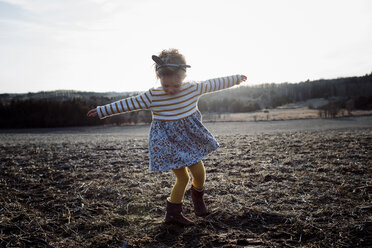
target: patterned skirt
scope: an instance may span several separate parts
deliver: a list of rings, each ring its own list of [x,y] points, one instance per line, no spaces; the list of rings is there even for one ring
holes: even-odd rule
[[[190,116],[180,120],[172,121],[162,121],[154,120],[151,125],[149,137],[149,170],[153,172],[158,172],[167,171],[172,169],[176,169],[192,165],[202,160],[205,156],[214,151],[220,146],[212,135],[201,122],[201,115],[199,111],[197,111]]]

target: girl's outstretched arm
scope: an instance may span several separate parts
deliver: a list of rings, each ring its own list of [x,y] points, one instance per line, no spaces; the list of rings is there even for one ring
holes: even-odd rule
[[[152,102],[151,99],[151,95],[149,91],[147,91],[140,95],[127,98],[102,106],[99,106],[95,109],[90,110],[87,115],[92,117],[97,115],[101,119],[115,115],[133,111],[148,109],[150,108]]]
[[[199,87],[200,93],[201,94],[209,93],[229,88],[235,85],[241,84],[239,83],[248,79],[245,75],[232,75],[234,76],[230,76],[224,77],[211,79],[197,83]]]

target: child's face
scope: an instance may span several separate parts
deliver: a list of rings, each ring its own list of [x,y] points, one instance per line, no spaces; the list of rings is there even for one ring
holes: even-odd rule
[[[160,79],[162,87],[165,92],[170,95],[174,95],[178,93],[179,93],[182,84],[182,80],[176,75],[170,75],[166,76],[162,76]]]

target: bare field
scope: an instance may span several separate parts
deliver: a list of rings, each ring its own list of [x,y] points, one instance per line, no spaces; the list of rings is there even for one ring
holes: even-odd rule
[[[269,123],[259,126],[254,123],[208,123],[207,127],[216,135],[221,147],[204,160],[207,171],[206,192],[206,201],[211,214],[204,218],[197,218],[192,212],[190,193],[186,193],[184,205],[185,215],[195,221],[196,226],[184,228],[163,224],[165,202],[175,181],[172,173],[148,173],[147,136],[148,126],[139,127],[83,128],[17,131],[6,130],[0,133],[0,163],[1,167],[0,188],[0,247],[7,247],[335,247],[370,247],[372,240],[372,204],[371,200],[372,188],[372,134],[371,117],[364,118],[322,122],[290,121]]]

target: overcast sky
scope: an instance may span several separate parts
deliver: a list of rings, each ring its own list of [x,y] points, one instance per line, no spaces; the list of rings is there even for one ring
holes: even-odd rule
[[[142,91],[157,85],[151,56],[166,48],[178,48],[185,56],[188,63],[192,66],[188,71],[188,80],[199,80],[235,74],[245,74],[248,78],[247,84],[294,82],[324,78],[333,78],[351,76],[361,76],[372,72],[372,1],[366,0],[191,0],[184,1],[165,0],[0,0],[0,93],[19,93],[65,89],[102,92],[111,91]]]

